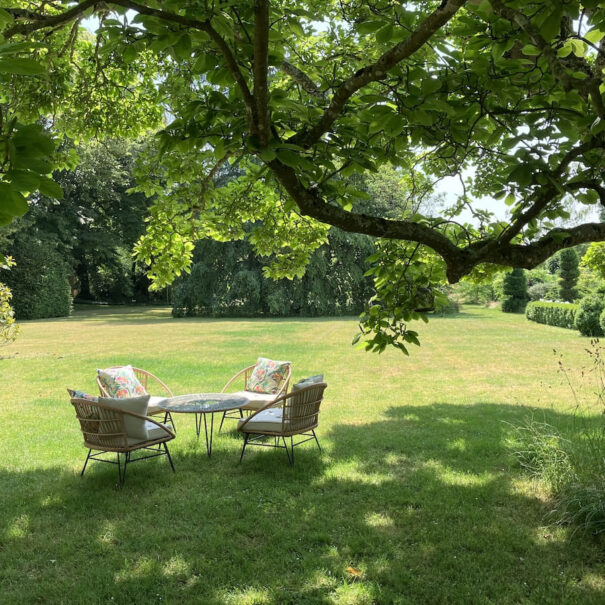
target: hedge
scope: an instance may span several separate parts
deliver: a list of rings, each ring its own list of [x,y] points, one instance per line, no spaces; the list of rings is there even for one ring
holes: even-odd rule
[[[578,305],[569,303],[560,303],[536,301],[528,304],[526,308],[526,319],[553,326],[571,329],[576,329],[575,321]]]

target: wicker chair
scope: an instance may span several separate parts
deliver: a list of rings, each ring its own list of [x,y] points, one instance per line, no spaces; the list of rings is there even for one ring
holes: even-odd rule
[[[247,445],[257,445],[266,447],[285,448],[289,463],[294,465],[294,447],[314,439],[321,452],[321,448],[314,429],[318,426],[319,410],[327,384],[322,382],[294,391],[271,402],[249,416],[240,420],[238,424],[238,430],[244,434],[244,442],[240,457],[240,463],[243,458]],[[294,441],[296,434],[307,438],[295,443]],[[273,437],[273,443],[268,443],[263,441],[265,437]],[[287,444],[286,437],[290,437],[290,449]]]
[[[161,424],[149,416],[144,416],[99,402],[87,399],[72,398],[71,402],[75,409],[84,438],[84,444],[88,449],[88,454],[80,475],[83,476],[89,460],[104,462],[118,465],[119,481],[121,487],[124,483],[128,464],[142,460],[166,455],[174,473],[176,471],[166,443],[174,438],[176,434],[165,425]],[[126,416],[144,420],[148,435],[148,440],[142,440],[128,436],[125,421]],[[144,450],[152,453],[132,459],[131,453],[138,450]],[[107,452],[113,452],[117,454],[117,461],[100,457]]]
[[[230,379],[220,392],[226,393],[238,379],[243,379],[243,390],[237,391],[233,393],[248,398],[248,403],[239,409],[223,413],[219,429],[219,433],[226,418],[235,418],[239,420],[244,417],[242,410],[257,411],[265,407],[267,403],[274,402],[281,396],[287,392],[292,370],[290,365],[278,390],[275,394],[264,394],[246,390],[246,386],[251,375],[257,364],[255,364],[241,370]]]
[[[149,391],[148,386],[151,380],[152,385],[157,386],[167,394],[163,397],[159,396],[151,396],[148,408],[148,416],[162,415],[164,418],[164,423],[169,422],[176,432],[175,424],[172,415],[157,405],[158,402],[168,397],[173,397],[174,395],[167,385],[154,375],[147,371],[139,368],[133,367],[133,373],[148,393]],[[97,375],[96,380],[101,396],[106,397],[110,397]],[[107,369],[116,369],[122,366],[113,366]]]

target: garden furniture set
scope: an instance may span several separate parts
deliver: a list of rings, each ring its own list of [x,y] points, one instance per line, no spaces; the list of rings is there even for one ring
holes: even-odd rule
[[[248,446],[255,445],[285,449],[289,463],[294,465],[294,447],[311,440],[321,449],[315,432],[324,391],[327,386],[321,375],[299,381],[288,394],[292,364],[259,357],[257,363],[243,369],[230,379],[220,393],[200,393],[175,396],[166,384],[150,372],[130,366],[116,366],[97,371],[96,380],[100,397],[68,389],[84,439],[88,454],[81,472],[82,477],[90,460],[117,464],[120,486],[124,483],[127,467],[132,462],[165,455],[174,471],[174,466],[167,443],[176,437],[174,415],[182,413],[195,415],[195,428],[198,439],[203,420],[207,455],[211,457],[215,413],[221,413],[220,432],[226,419],[237,419],[237,429],[244,437],[240,458],[240,463]],[[148,389],[161,392],[162,396],[150,396]],[[108,453],[116,454],[115,459],[106,457]],[[304,438],[295,443],[294,436],[299,436]]]

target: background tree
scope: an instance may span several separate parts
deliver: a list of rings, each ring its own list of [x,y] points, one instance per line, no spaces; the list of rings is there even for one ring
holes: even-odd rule
[[[19,116],[40,108],[56,116],[57,128],[88,133],[101,131],[138,133],[168,115],[174,120],[160,131],[155,155],[151,154],[140,190],[155,196],[148,232],[138,249],[141,258],[154,263],[152,274],[159,287],[189,267],[196,238],[248,237],[256,252],[276,259],[268,268],[273,277],[300,275],[314,250],[325,242],[328,225],[396,242],[379,248],[390,265],[378,261],[381,283],[408,284],[376,299],[366,332],[369,347],[384,341],[381,327],[395,325],[396,338],[406,339],[406,317],[415,311],[421,289],[455,281],[485,264],[532,268],[559,250],[586,242],[605,240],[605,224],[565,225],[567,195],[584,204],[605,203],[602,175],[605,125],[603,86],[605,10],[597,0],[538,0],[529,4],[508,0],[452,0],[411,3],[344,3],[313,0],[297,3],[264,0],[207,4],[194,0],[160,5],[149,1],[115,0],[102,3],[85,0],[76,4],[61,1],[33,6],[18,1],[5,11],[3,35],[14,43],[29,43],[27,50],[51,77],[34,76],[3,89]],[[438,180],[450,175],[460,178],[464,192],[439,215],[396,217],[358,209],[355,203],[365,194],[343,179],[389,163]],[[238,182],[215,188],[213,181],[222,165],[237,160],[245,173]],[[500,198],[510,211],[506,222],[480,209],[475,200],[483,196]],[[78,20],[93,13],[101,20],[94,37],[77,29]],[[474,215],[474,225],[462,220],[464,211]],[[475,179],[464,176],[476,166]]]
[[[567,249],[560,252],[559,285],[559,295],[562,300],[569,302],[573,302],[578,296],[578,291],[576,287],[580,273],[579,268],[579,259],[574,249]]]
[[[21,328],[15,322],[14,311],[11,304],[12,293],[6,284],[0,282],[0,346],[13,342],[16,338]],[[0,270],[9,270],[14,264],[13,258],[7,257],[0,265]]]
[[[89,143],[78,146],[79,163],[75,169],[58,171],[53,177],[65,193],[60,203],[47,196],[38,196],[29,213],[11,224],[0,239],[0,251],[13,254],[18,262],[11,272],[10,281],[17,286],[14,300],[18,317],[25,318],[52,316],[68,312],[70,307],[63,300],[57,308],[48,305],[50,300],[46,291],[40,288],[39,279],[67,280],[71,293],[84,301],[129,302],[134,298],[142,302],[149,299],[148,287],[149,282],[142,269],[137,267],[132,257],[133,246],[145,229],[144,219],[150,202],[143,195],[128,191],[135,183],[131,172],[139,145],[114,139],[98,143]],[[54,259],[62,268],[57,273],[44,259],[45,255]],[[43,271],[51,271],[53,277],[43,275]]]
[[[528,301],[527,286],[526,278],[523,269],[515,268],[505,276],[503,289],[504,297],[502,301],[502,311],[510,313],[518,313],[523,312]]]

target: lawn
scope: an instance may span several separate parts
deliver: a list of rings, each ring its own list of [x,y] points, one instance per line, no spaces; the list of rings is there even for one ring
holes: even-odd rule
[[[522,473],[511,455],[511,426],[524,420],[531,411],[555,425],[571,422],[574,403],[552,349],[558,349],[574,369],[586,363],[586,340],[573,331],[529,323],[522,317],[470,306],[453,318],[436,318],[421,329],[422,346],[408,358],[393,350],[377,356],[349,346],[357,325],[353,319],[236,320],[172,319],[167,308],[79,308],[70,319],[25,322],[19,341],[1,350],[0,369],[1,424],[0,429],[0,603],[149,603],[154,602],[245,603],[602,603],[605,599],[605,557],[602,542],[548,522],[549,493]],[[195,439],[193,418],[177,416],[178,434],[171,447],[177,472],[172,474],[164,458],[129,467],[125,488],[116,490],[117,470],[111,465],[92,465],[82,480],[78,475],[86,453],[65,386],[95,391],[95,368],[128,363],[156,372],[177,393],[220,390],[226,380],[260,355],[294,362],[294,380],[322,371],[328,384],[318,432],[323,454],[310,443],[296,450],[296,466],[289,467],[283,450],[251,449],[239,465],[240,437],[231,429],[216,438],[212,459],[206,458],[204,441]]]

